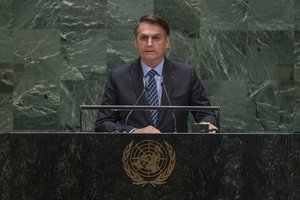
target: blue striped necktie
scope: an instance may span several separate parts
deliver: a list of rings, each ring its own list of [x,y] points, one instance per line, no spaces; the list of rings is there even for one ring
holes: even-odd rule
[[[159,105],[158,94],[157,88],[156,81],[154,77],[157,73],[158,74],[154,69],[151,69],[147,74],[148,77],[149,75],[148,84],[148,92],[147,101],[148,105],[153,106],[157,106]],[[153,126],[157,127],[158,115],[158,111],[156,110],[150,110],[150,115],[152,122]]]

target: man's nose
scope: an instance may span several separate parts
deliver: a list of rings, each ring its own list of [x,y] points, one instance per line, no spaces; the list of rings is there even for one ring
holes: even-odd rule
[[[152,46],[153,44],[152,37],[149,37],[146,44],[148,45],[146,46]]]

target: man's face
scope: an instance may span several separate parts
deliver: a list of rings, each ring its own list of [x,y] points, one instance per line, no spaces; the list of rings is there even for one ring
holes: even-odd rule
[[[142,22],[139,26],[138,30],[137,31],[137,35],[135,41],[135,47],[136,47],[139,54],[139,55],[144,62],[151,67],[154,67],[158,65],[161,61],[163,59],[165,50],[169,47],[169,39],[170,38],[165,35],[165,30],[160,26],[155,24],[151,24],[146,22]]]

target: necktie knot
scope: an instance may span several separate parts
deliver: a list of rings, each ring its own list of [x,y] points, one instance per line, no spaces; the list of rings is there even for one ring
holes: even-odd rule
[[[159,74],[155,71],[157,70],[151,69],[147,74],[147,76],[152,77],[153,77],[157,74]]]

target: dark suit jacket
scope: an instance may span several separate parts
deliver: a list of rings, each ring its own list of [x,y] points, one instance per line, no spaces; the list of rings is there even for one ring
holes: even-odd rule
[[[172,106],[209,106],[210,104],[204,88],[195,71],[191,66],[181,63],[172,61],[165,59],[163,70],[163,81],[165,84]],[[143,73],[140,58],[130,63],[125,64],[112,70],[108,79],[102,101],[101,105],[134,105],[139,97],[142,93],[144,88],[143,81]],[[135,128],[141,128],[151,124],[151,121],[149,111],[133,111],[128,120],[126,127],[124,127],[124,124],[128,111],[115,112],[108,110],[98,110],[95,126],[95,131],[100,132],[123,132],[125,129],[127,132]],[[157,128],[162,132],[174,132],[174,120],[170,111],[160,111]],[[175,111],[178,132],[188,132],[188,111]],[[214,113],[205,111],[206,112],[192,112],[196,121],[207,121],[217,125],[216,117]],[[161,105],[169,105],[164,91],[162,91]],[[145,95],[144,94],[137,105],[147,105]]]

